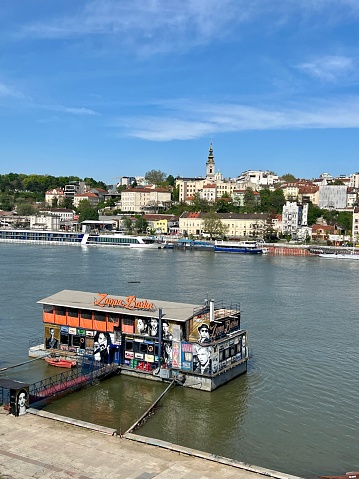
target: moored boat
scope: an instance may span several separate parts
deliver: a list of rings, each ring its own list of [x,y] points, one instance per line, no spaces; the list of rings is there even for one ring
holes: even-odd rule
[[[330,476],[321,476],[320,475],[321,479],[359,479],[359,472],[348,472],[344,475]]]
[[[214,247],[214,251],[217,252],[235,253],[250,254],[261,254],[269,252],[263,249],[256,241],[242,241],[238,242],[230,241],[220,241],[216,240]]]
[[[353,261],[355,260],[359,260],[359,254],[353,253],[320,253],[318,256],[325,259],[332,259],[345,260],[349,260]]]
[[[81,246],[109,246],[128,247],[132,248],[155,249],[160,249],[164,246],[157,239],[151,236],[147,236],[125,235],[121,233],[110,233],[106,234],[90,233],[86,233],[83,237],[81,242]]]
[[[76,361],[58,357],[53,358],[51,357],[47,357],[46,356],[45,361],[52,366],[63,368],[69,368],[69,369],[74,367],[78,364],[77,363]]]

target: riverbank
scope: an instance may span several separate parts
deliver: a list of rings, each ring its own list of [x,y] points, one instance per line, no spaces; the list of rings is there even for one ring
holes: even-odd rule
[[[127,438],[116,436],[114,430],[36,410],[21,417],[10,416],[4,409],[0,409],[0,477],[10,479],[43,478],[72,479],[110,479],[114,478],[131,479],[137,478],[146,479],[156,478],[160,479],[181,478],[202,479],[216,479],[220,477],[233,478],[259,479],[265,476],[281,479],[299,479],[294,476],[257,467],[172,444],[132,434]]]

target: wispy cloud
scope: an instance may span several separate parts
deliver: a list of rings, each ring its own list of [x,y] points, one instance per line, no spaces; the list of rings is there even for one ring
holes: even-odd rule
[[[24,34],[48,39],[77,38],[89,36],[118,38],[122,44],[140,53],[148,53],[165,52],[187,48],[228,37],[238,37],[240,26],[260,19],[264,20],[261,28],[271,29],[275,26],[279,27],[300,16],[306,18],[315,17],[323,23],[323,11],[332,22],[337,18],[359,13],[359,2],[352,0],[280,0],[208,0],[204,1],[182,0],[180,2],[164,0],[93,0],[86,3],[84,8],[80,9],[75,3],[71,15],[62,15],[52,19],[47,18],[40,22],[29,24],[24,27]]]
[[[355,68],[355,61],[351,58],[343,56],[324,56],[326,57],[318,58],[309,62],[299,64],[297,67],[309,75],[320,79],[325,82],[335,82],[353,72]]]
[[[91,116],[98,115],[98,113],[91,109],[86,108],[82,107],[75,107],[55,106],[47,106],[41,108],[45,109],[50,110],[58,112],[66,113],[74,115],[87,116]]]
[[[184,102],[186,107],[175,112],[168,112],[168,116],[164,115],[159,116],[120,118],[115,121],[113,126],[120,130],[125,136],[157,141],[185,140],[199,138],[211,134],[254,130],[258,131],[271,130],[314,129],[349,128],[359,128],[359,98],[352,98],[345,101],[335,101],[330,104],[309,99],[304,103],[285,108],[271,107],[264,108],[233,104],[191,104]]]
[[[8,86],[3,83],[0,83],[0,97],[6,97],[15,98],[19,99],[24,98],[24,95],[20,92],[11,87]]]

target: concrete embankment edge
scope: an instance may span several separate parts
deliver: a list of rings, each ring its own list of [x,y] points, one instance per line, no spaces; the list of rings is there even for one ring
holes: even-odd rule
[[[248,464],[212,454],[177,445],[164,441],[131,433],[119,434],[118,430],[67,417],[36,409],[29,409],[28,413],[52,420],[62,422],[108,435],[121,437],[123,439],[134,441],[145,444],[149,446],[159,447],[165,449],[181,454],[207,460],[239,469],[244,470],[264,476],[279,479],[302,479],[302,478],[284,473]]]

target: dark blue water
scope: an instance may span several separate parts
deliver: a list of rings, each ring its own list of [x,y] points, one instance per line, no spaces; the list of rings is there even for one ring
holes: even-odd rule
[[[212,393],[176,388],[169,392],[157,411],[140,430],[142,434],[233,458],[245,462],[305,477],[329,474],[337,474],[359,469],[359,403],[358,344],[359,334],[358,301],[359,262],[324,261],[317,257],[284,257],[232,255],[209,252],[163,250],[141,251],[55,246],[44,246],[0,244],[1,289],[2,297],[0,311],[0,367],[28,360],[28,339],[42,335],[41,306],[35,302],[64,288],[123,295],[134,294],[140,297],[201,304],[206,297],[241,303],[242,325],[248,330],[251,356],[248,373]],[[62,414],[125,430],[141,415],[165,387],[160,384],[131,378],[117,377],[53,403],[49,408]],[[8,376],[29,381],[48,371],[42,361],[29,364],[15,370]]]

